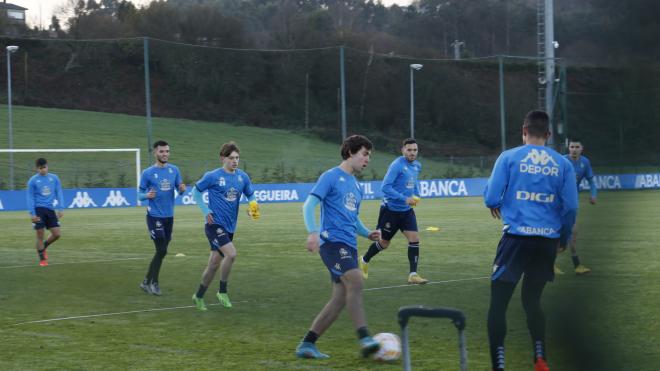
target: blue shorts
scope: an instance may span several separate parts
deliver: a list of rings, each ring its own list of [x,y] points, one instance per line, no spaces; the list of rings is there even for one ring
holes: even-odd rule
[[[161,239],[171,240],[172,233],[173,227],[173,217],[154,217],[147,214],[146,219],[147,226],[152,240]]]
[[[357,249],[351,247],[343,243],[330,242],[326,242],[320,246],[320,254],[323,262],[329,270],[332,282],[339,283],[340,281],[340,277],[349,270],[358,268],[357,254]]]
[[[219,252],[221,256],[225,256],[218,250],[223,246],[233,241],[234,233],[227,232],[224,227],[218,224],[205,224],[205,232],[207,237],[209,241],[211,250],[215,250]]]
[[[386,205],[382,205],[380,209],[377,228],[381,230],[383,240],[390,241],[399,230],[404,231],[418,231],[415,213],[413,209],[401,212],[389,210]]]
[[[493,272],[491,276],[492,281],[498,280],[507,282],[518,283],[523,273],[526,280],[550,282],[554,280],[554,267],[559,239],[554,239],[535,236],[520,236],[505,233],[502,237],[498,245],[496,256],[494,262]]]
[[[60,227],[60,223],[54,210],[44,207],[35,207],[35,213],[40,219],[40,221],[36,223],[33,223],[33,229],[37,230],[45,228],[49,229],[54,228]]]

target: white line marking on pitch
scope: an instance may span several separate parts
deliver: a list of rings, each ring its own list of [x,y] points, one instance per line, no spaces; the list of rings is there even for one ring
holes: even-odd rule
[[[388,289],[397,288],[409,287],[422,286],[437,284],[449,283],[467,281],[486,279],[491,278],[488,276],[483,277],[479,277],[460,279],[447,280],[439,281],[435,281],[429,282],[423,285],[418,285],[408,284],[391,286],[371,288],[365,289],[362,291],[372,291]]]
[[[119,261],[138,260],[143,260],[148,258],[144,257],[139,258],[135,257],[133,258],[114,259],[104,260],[85,261],[75,262],[51,263],[49,263],[49,266],[63,265],[78,264],[92,263],[115,262]],[[0,266],[0,269],[26,268],[30,268],[28,267],[39,269],[43,269],[43,267],[40,267],[35,264],[29,265],[7,266]]]
[[[150,312],[167,311],[181,309],[195,308],[194,304],[193,305],[181,306],[162,308],[149,309],[120,312],[107,313],[86,315],[65,317],[31,321],[16,323],[10,326],[16,326],[28,324],[33,324],[44,323],[68,320],[84,319],[88,318],[103,317],[130,314],[145,313]],[[428,282],[426,285],[415,285],[409,284],[365,289],[364,291],[372,291],[396,288],[423,286],[435,284],[441,284],[485,279],[490,278],[487,276],[485,277],[479,277],[460,279],[437,281]],[[210,304],[207,306],[215,306],[221,304],[217,303],[215,304]],[[249,301],[238,301],[237,303],[246,303]]]

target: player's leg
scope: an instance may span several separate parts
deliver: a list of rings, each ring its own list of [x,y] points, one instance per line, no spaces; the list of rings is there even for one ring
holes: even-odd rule
[[[157,238],[154,240],[156,251],[153,260],[152,274],[150,287],[152,294],[160,296],[161,292],[159,285],[159,275],[163,261],[167,254],[169,243],[171,239],[173,224],[173,217],[167,218],[160,218],[162,225],[162,233],[160,232],[156,233]]]
[[[531,257],[531,250],[525,248],[526,238],[504,234],[499,242],[494,262],[494,268],[491,277],[491,293],[487,323],[489,343],[492,366],[493,370],[504,370],[505,351],[504,342],[507,330],[506,313],[511,297],[522,274]]]
[[[162,242],[165,238],[165,232],[163,222],[163,218],[159,218],[146,215],[146,223],[151,239],[154,244],[155,250],[154,254],[149,264],[147,272],[143,281],[139,286],[147,293],[153,294],[152,285],[154,281],[154,277],[156,269],[159,268],[162,261],[162,258],[159,252],[162,250]]]
[[[391,239],[397,233],[398,227],[391,225],[397,221],[393,219],[393,213],[388,210],[386,206],[381,206],[377,225],[377,229],[381,230],[382,236],[380,240],[372,243],[369,247],[366,254],[359,258],[359,266],[364,279],[368,279],[368,265],[372,258],[380,252],[386,249],[390,244]]]
[[[216,250],[211,250],[209,257],[207,266],[203,272],[201,278],[201,282],[196,293],[194,294],[192,298],[195,305],[198,310],[205,311],[207,310],[203,297],[214,277],[220,266],[222,258],[221,254],[219,250],[215,249]]]
[[[236,249],[232,242],[229,242],[221,247],[220,250],[224,257],[222,260],[220,267],[220,286],[217,295],[218,300],[223,306],[228,308],[232,307],[231,301],[229,299],[227,292],[227,288],[228,280],[232,267],[237,255]]]
[[[40,262],[39,263],[40,266],[48,266],[46,252],[44,248],[44,240],[45,228],[39,223],[35,223],[36,243],[36,248]]]
[[[346,307],[349,315],[356,330],[360,345],[362,355],[366,357],[376,352],[380,347],[379,343],[372,338],[369,334],[363,304],[363,281],[361,273],[358,269],[350,269],[341,276],[341,280],[346,288]]]
[[[554,280],[554,273],[553,268],[556,258],[557,245],[560,242],[556,239],[549,239],[537,237],[532,244],[529,246],[533,256],[525,269],[521,292],[521,298],[523,307],[526,313],[528,329],[532,340],[533,350],[533,359],[536,365],[536,371],[542,371],[547,370],[545,343],[546,322],[544,313],[541,307],[541,297],[546,283]]]
[[[591,269],[581,264],[577,251],[576,246],[577,237],[578,233],[577,223],[573,226],[571,238],[569,242],[569,246],[571,253],[571,258],[574,266],[574,270],[576,274],[580,275],[590,273]]]
[[[417,273],[420,251],[419,235],[417,226],[416,217],[414,211],[410,210],[402,221],[401,228],[408,242],[408,250],[409,270],[408,283],[413,284],[424,284],[428,283],[428,280],[423,278]]]

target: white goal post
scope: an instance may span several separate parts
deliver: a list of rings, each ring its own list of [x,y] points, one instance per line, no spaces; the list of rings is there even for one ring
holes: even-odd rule
[[[84,153],[107,152],[131,152],[135,153],[135,164],[136,188],[138,190],[141,176],[140,155],[141,152],[139,148],[123,148],[89,149],[72,149],[0,149],[0,153],[7,153],[11,154],[16,153]],[[13,179],[13,164],[9,164],[11,175]]]

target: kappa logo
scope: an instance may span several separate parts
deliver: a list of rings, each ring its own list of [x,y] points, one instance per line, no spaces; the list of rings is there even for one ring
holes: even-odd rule
[[[547,176],[559,176],[559,164],[544,150],[532,149],[522,161],[521,159],[520,168],[520,172],[532,174],[541,174]]]
[[[157,228],[161,228],[162,227],[162,223],[160,221],[156,221],[155,225],[156,225]]]
[[[108,196],[105,201],[102,205],[102,207],[111,207],[130,206],[130,204],[127,200],[122,194],[120,190],[111,190]]]
[[[4,208],[1,198],[0,201],[0,210],[4,210]]]
[[[93,199],[89,196],[88,192],[78,191],[72,202],[68,208],[79,208],[98,207],[95,203]]]
[[[158,174],[156,173],[154,173],[154,178],[158,178]]]
[[[329,233],[328,231],[324,231],[320,234],[322,238],[328,239],[329,237]]]
[[[224,232],[222,228],[217,228],[216,230],[216,234],[219,235],[223,234]]]
[[[168,168],[169,173],[172,174],[173,172],[172,168]]]
[[[335,269],[339,271],[341,271],[341,265],[338,263],[337,262],[334,266]]]
[[[243,177],[239,175],[238,178],[238,182],[243,182]]]
[[[339,181],[344,182],[345,182],[345,178],[342,176],[340,176],[339,179]]]

